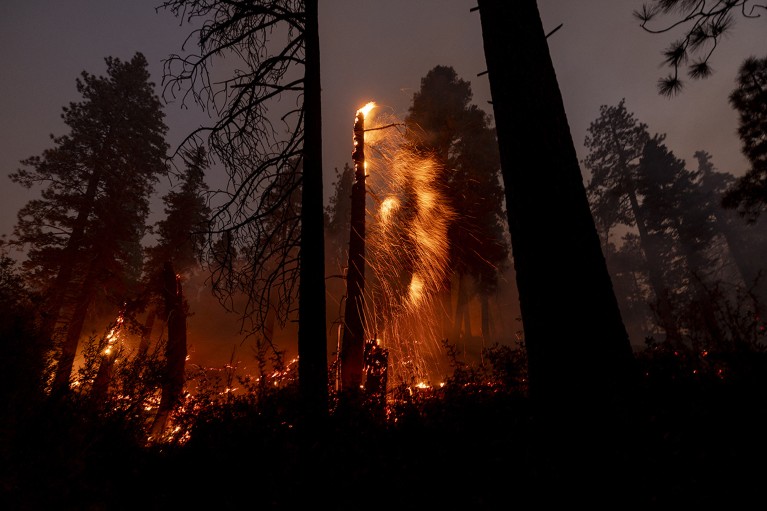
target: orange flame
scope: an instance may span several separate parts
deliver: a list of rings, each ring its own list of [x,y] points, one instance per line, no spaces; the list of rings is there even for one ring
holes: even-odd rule
[[[356,114],[362,113],[363,117],[366,117],[369,112],[376,106],[375,102],[371,101],[361,108],[357,110]]]

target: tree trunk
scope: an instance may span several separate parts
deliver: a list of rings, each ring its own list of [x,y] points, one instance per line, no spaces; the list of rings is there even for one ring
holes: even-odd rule
[[[185,365],[187,354],[187,336],[186,323],[187,313],[181,284],[171,263],[166,262],[163,268],[162,277],[162,291],[168,334],[166,349],[165,371],[163,377],[161,400],[151,430],[151,436],[158,439],[166,427],[169,416],[173,409],[181,398],[185,381]]]
[[[99,172],[94,171],[90,176],[85,194],[80,209],[74,222],[72,231],[61,254],[61,263],[55,281],[51,288],[45,313],[45,319],[42,326],[42,333],[47,339],[52,339],[62,309],[67,288],[70,284],[77,258],[77,254],[82,245],[82,241],[89,216],[92,210],[101,176]]]
[[[555,73],[535,0],[479,0],[479,10],[499,146],[519,298],[527,349],[530,397],[545,408],[574,410],[574,403],[599,406],[623,398],[638,376],[629,339],[622,320],[589,205]]]
[[[95,265],[92,261],[89,268],[73,310],[72,316],[67,325],[67,333],[60,350],[60,356],[53,382],[54,393],[62,393],[69,390],[70,379],[84,323],[87,316],[88,309],[91,305],[97,274]]]
[[[366,193],[364,141],[364,113],[358,111],[354,126],[354,139],[355,147],[352,155],[355,167],[355,178],[351,194],[351,214],[348,259],[346,281],[346,298],[344,316],[344,325],[341,349],[341,388],[346,397],[353,401],[359,395],[362,382],[364,334],[363,318],[364,306],[363,302],[365,283]]]
[[[304,90],[304,135],[301,213],[300,264],[298,337],[298,354],[299,390],[304,414],[310,426],[317,421],[323,421],[328,413],[328,379],[324,247],[324,216],[322,170],[322,139],[320,61],[320,51],[318,27],[318,0],[307,0],[305,33],[306,55]]]
[[[661,270],[661,259],[658,254],[657,241],[648,233],[642,213],[634,190],[629,187],[628,196],[639,236],[640,245],[644,254],[647,265],[648,279],[656,299],[656,310],[659,322],[666,334],[666,341],[675,347],[680,347],[682,342],[681,334],[674,317],[673,306],[669,297],[669,288],[665,285]]]

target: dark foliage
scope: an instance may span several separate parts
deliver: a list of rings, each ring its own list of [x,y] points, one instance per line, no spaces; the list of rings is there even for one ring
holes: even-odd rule
[[[146,58],[138,52],[128,61],[106,57],[107,76],[96,76],[84,71],[76,82],[82,99],[63,108],[62,118],[70,132],[52,139],[53,147],[21,162],[22,167],[8,177],[26,188],[41,188],[40,198],[29,201],[18,213],[12,243],[29,249],[23,265],[26,281],[46,299],[40,306],[44,314],[42,332],[57,349],[58,362],[53,386],[62,392],[67,392],[81,335],[91,321],[99,323],[104,316],[110,316],[136,292],[141,265],[141,242],[145,233],[151,195],[159,178],[167,173],[164,113],[159,99],[154,93]]]
[[[420,88],[413,96],[405,122],[408,127],[407,138],[415,151],[433,155],[442,168],[439,178],[451,209],[462,213],[451,220],[448,232],[450,251],[450,267],[459,279],[469,275],[476,284],[476,292],[487,297],[497,290],[499,278],[507,266],[510,249],[506,236],[506,213],[503,202],[504,192],[501,180],[497,138],[491,117],[476,105],[471,104],[473,94],[470,83],[460,78],[451,66],[435,66],[421,79]],[[464,285],[459,285],[459,301],[455,312],[453,337],[470,336],[472,330],[462,325],[470,296]]]
[[[651,339],[636,355],[644,378],[628,407],[599,412],[592,420],[551,423],[537,414],[526,394],[525,348],[494,345],[485,351],[483,364],[467,365],[452,350],[453,372],[442,388],[426,389],[399,387],[391,390],[385,417],[364,409],[331,411],[330,420],[314,443],[304,443],[298,429],[296,370],[284,367],[280,378],[238,379],[232,371],[190,373],[189,387],[196,389],[177,416],[177,424],[190,434],[184,442],[179,436],[167,442],[146,444],[142,424],[128,408],[100,407],[84,399],[37,403],[3,451],[13,470],[4,470],[2,497],[6,509],[152,509],[256,506],[260,509],[285,510],[307,505],[357,510],[362,501],[368,509],[497,509],[501,506],[589,503],[628,507],[736,505],[758,493],[761,473],[752,469],[767,452],[761,433],[767,424],[767,356],[764,329],[753,344],[721,351],[680,351]],[[318,491],[312,494],[295,491],[303,483]],[[220,391],[240,386],[241,394]]]
[[[658,90],[661,95],[673,96],[681,92],[684,86],[684,81],[680,75],[686,66],[688,76],[692,79],[701,79],[709,77],[714,71],[709,62],[719,44],[733,29],[736,19],[758,19],[764,15],[767,6],[755,0],[649,0],[643,4],[640,10],[634,11],[634,16],[638,19],[643,30],[655,34],[681,31],[681,36],[674,40],[663,52],[663,63],[671,69],[670,74],[658,80]]]
[[[737,80],[737,86],[731,93],[729,99],[731,104],[737,111],[739,115],[738,133],[742,143],[742,150],[751,166],[743,176],[739,178],[724,197],[722,202],[725,207],[735,209],[751,223],[755,223],[757,218],[767,207],[767,124],[767,57],[759,59],[751,57],[744,61],[740,68]]]

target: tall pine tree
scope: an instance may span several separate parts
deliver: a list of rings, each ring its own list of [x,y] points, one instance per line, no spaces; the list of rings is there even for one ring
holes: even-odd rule
[[[663,276],[663,240],[649,230],[642,208],[638,182],[639,162],[650,136],[646,125],[640,122],[627,109],[623,99],[615,106],[601,105],[600,116],[590,124],[584,144],[590,151],[583,163],[591,173],[587,188],[591,208],[597,224],[603,229],[602,240],[609,241],[611,229],[622,225],[636,228],[638,238],[646,263],[649,284],[655,297],[654,304],[659,323],[666,335],[666,339],[673,343],[680,342],[681,337],[674,319],[669,287]]]
[[[64,108],[63,118],[70,131],[67,135],[52,137],[54,147],[23,161],[23,167],[9,177],[26,188],[43,187],[41,198],[32,200],[20,210],[14,232],[15,242],[28,247],[27,258],[23,265],[32,282],[47,298],[42,311],[45,336],[59,341],[59,358],[54,384],[57,389],[65,389],[68,385],[82,329],[98,293],[108,292],[99,302],[111,304],[110,314],[114,313],[138,281],[141,269],[141,241],[145,233],[145,221],[149,212],[149,201],[158,177],[167,173],[164,114],[150,78],[145,57],[137,52],[129,62],[111,57],[106,58],[107,76],[97,76],[84,72],[77,81],[77,89],[83,99]]]
[[[723,201],[725,207],[738,209],[743,216],[752,224],[767,207],[767,57],[759,59],[751,57],[742,64],[738,76],[738,84],[729,97],[731,105],[739,112],[739,122],[738,133],[741,139],[743,152],[752,166],[728,192]]]
[[[422,78],[420,89],[415,93],[406,118],[410,140],[416,150],[434,155],[443,169],[442,184],[452,209],[460,213],[452,221],[448,231],[450,247],[450,266],[458,283],[456,306],[451,338],[470,338],[472,331],[468,306],[471,295],[469,277],[473,280],[480,297],[483,315],[482,336],[489,337],[489,322],[487,297],[495,291],[501,273],[506,265],[510,249],[504,234],[506,227],[505,212],[503,208],[504,194],[500,179],[500,160],[494,126],[489,115],[471,102],[473,95],[470,83],[460,78],[452,67],[439,65],[434,67]]]

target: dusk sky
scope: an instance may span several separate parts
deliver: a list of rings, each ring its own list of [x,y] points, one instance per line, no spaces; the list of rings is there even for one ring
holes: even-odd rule
[[[643,2],[624,0],[539,0],[539,6],[545,31],[564,25],[548,40],[579,158],[586,156],[582,146],[589,123],[597,117],[600,104],[616,105],[625,96],[627,108],[654,133],[666,133],[668,146],[680,157],[690,162],[696,149],[710,152],[718,169],[740,175],[747,167],[735,132],[738,118],[727,102],[739,64],[749,55],[762,56],[767,40],[764,19],[740,20],[713,57],[714,77],[689,84],[681,96],[671,99],[656,94],[656,80],[668,71],[661,66],[661,52],[674,37],[670,34],[652,35],[643,31],[632,14]],[[145,54],[160,95],[162,80],[162,60],[178,51],[189,29],[167,11],[154,12],[158,1],[78,0],[4,0],[0,6],[0,58],[3,64],[3,78],[0,82],[0,165],[5,175],[18,169],[18,162],[51,146],[48,136],[67,133],[60,117],[62,107],[79,99],[74,81],[83,70],[98,75],[106,74],[104,58],[111,55],[127,61],[137,50]],[[379,105],[379,112],[403,117],[423,76],[436,65],[453,66],[461,78],[471,82],[475,103],[491,113],[487,75],[476,76],[485,69],[479,14],[470,11],[476,0],[331,0],[320,4],[325,194],[328,198],[335,168],[350,162],[352,125],[355,110],[371,99]],[[185,134],[207,119],[192,105],[186,111],[177,103],[165,106],[169,142],[174,149]],[[40,190],[28,192],[6,178],[0,189],[2,208],[0,234],[11,234],[17,211]],[[214,188],[222,179],[212,174],[207,179]]]

